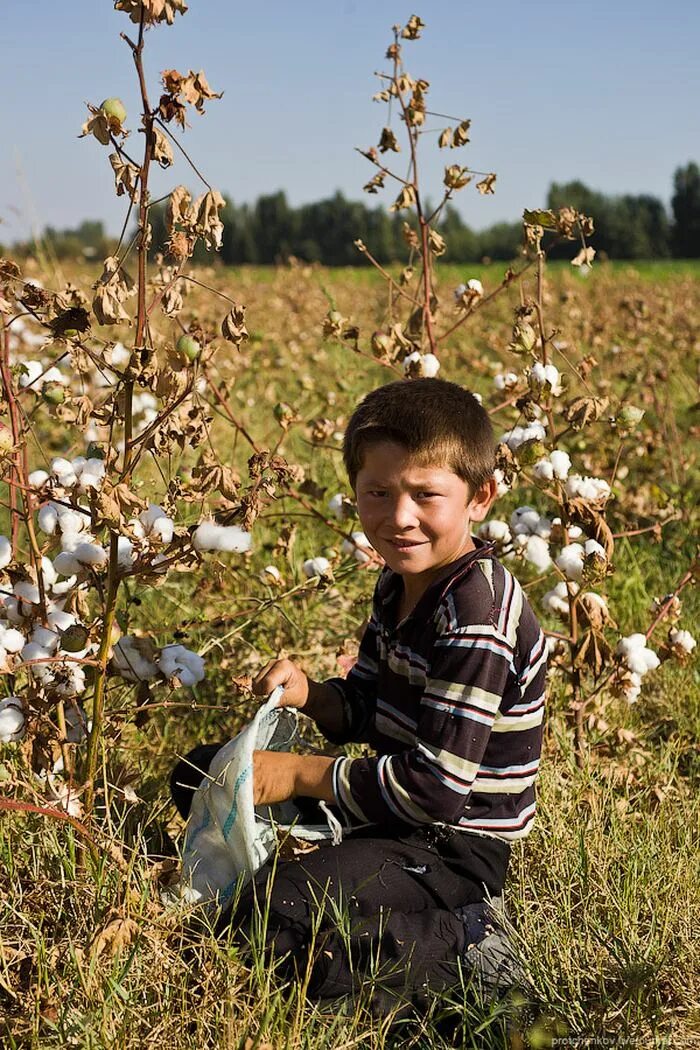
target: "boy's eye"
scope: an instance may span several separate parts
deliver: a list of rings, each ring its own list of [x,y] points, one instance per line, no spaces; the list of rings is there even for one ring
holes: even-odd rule
[[[440,494],[430,491],[425,491],[417,493],[418,499],[424,499],[436,497]]]

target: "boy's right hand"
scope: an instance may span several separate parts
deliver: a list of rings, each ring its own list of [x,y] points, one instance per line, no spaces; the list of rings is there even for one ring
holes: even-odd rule
[[[306,705],[309,694],[309,681],[305,673],[292,661],[288,659],[277,659],[268,663],[253,681],[252,686],[253,691],[256,695],[267,696],[278,686],[283,686],[284,692],[281,697],[279,707],[291,707],[303,710]]]

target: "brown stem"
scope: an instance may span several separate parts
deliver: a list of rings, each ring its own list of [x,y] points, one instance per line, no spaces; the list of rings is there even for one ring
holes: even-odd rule
[[[650,626],[645,633],[645,637],[649,639],[654,630],[664,617],[671,606],[674,600],[681,592],[694,578],[694,574],[692,570],[688,570],[685,574],[673,592],[666,599]]]
[[[12,467],[8,484],[9,485],[11,512],[11,542],[13,557],[17,555],[20,517],[18,483],[20,479],[19,460],[22,437],[22,432],[9,362],[9,329],[2,314],[3,325],[2,344],[0,359],[0,371],[6,401],[8,405],[13,441],[13,450],[11,455]]]

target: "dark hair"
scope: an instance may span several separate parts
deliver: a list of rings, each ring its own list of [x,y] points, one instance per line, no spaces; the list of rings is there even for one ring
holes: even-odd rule
[[[447,467],[466,482],[473,493],[493,475],[495,464],[495,441],[489,416],[475,396],[457,384],[437,378],[421,378],[410,380],[400,380],[375,389],[362,400],[350,418],[344,437],[343,452],[345,466],[353,489],[368,446],[383,441],[391,441],[403,446],[420,466],[438,465]]]

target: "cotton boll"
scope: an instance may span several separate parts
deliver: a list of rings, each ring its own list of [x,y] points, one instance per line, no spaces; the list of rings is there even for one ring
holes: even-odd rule
[[[47,617],[48,626],[60,633],[76,623],[76,618],[74,614],[57,609],[50,612]]]
[[[75,575],[82,570],[82,566],[73,553],[69,551],[63,551],[57,555],[54,561],[54,566],[57,572],[62,575],[71,577],[75,580]]]
[[[107,550],[96,544],[86,542],[82,542],[77,545],[72,555],[81,566],[90,567],[100,567],[106,565],[108,558]]]
[[[25,719],[22,701],[19,697],[13,695],[0,699],[0,743],[14,743],[22,740],[25,734]]]
[[[117,540],[117,563],[119,568],[126,570],[130,569],[134,565],[133,545],[127,537],[123,536],[119,536]]]
[[[600,543],[593,539],[588,539],[584,544],[584,551],[586,556],[594,555],[606,560],[607,560],[605,549]]]
[[[414,351],[405,358],[403,363],[404,367],[404,370],[407,374],[410,370],[412,365],[419,365],[421,360],[421,355],[418,351]]]
[[[511,543],[512,537],[508,524],[504,521],[494,519],[485,522],[479,527],[478,532],[479,537],[489,542],[491,542],[503,547]]]
[[[41,560],[41,575],[46,588],[49,589],[56,580],[56,571],[50,558],[43,556]]]
[[[659,666],[660,661],[657,655],[651,650],[647,648],[640,648],[632,651],[625,659],[626,664],[630,671],[639,675],[643,675]]]
[[[496,494],[498,498],[506,494],[510,491],[510,484],[506,481],[504,472],[499,468],[494,469],[494,479],[496,482]]]
[[[40,361],[32,359],[26,359],[22,361],[22,365],[25,371],[20,376],[19,383],[22,388],[26,388],[34,385],[43,372],[44,368]]]
[[[12,547],[8,538],[4,536],[0,535],[0,569],[5,568],[12,560]]]
[[[236,525],[225,527],[212,522],[202,522],[195,531],[193,538],[193,544],[196,550],[204,550],[243,553],[251,549],[252,535]]]
[[[98,490],[101,486],[104,480],[104,474],[100,475],[90,472],[86,469],[81,472],[79,479],[79,490],[84,493],[90,490]]]
[[[53,460],[51,464],[51,472],[59,481],[62,486],[69,488],[76,484],[77,480],[77,476],[71,463],[65,458],[58,457]]]
[[[149,502],[148,508],[139,515],[139,519],[147,533],[151,531],[158,520],[162,518],[170,520],[163,509],[158,505]]]
[[[566,480],[568,476],[571,466],[571,459],[566,451],[554,449],[549,456],[549,460],[555,477],[559,480]]]
[[[9,622],[16,624],[23,624],[25,618],[23,608],[20,601],[15,596],[5,596],[3,602],[5,616]]]
[[[273,565],[264,566],[263,573],[266,577],[270,577],[275,584],[281,584],[283,579],[282,575],[277,567]]]
[[[39,469],[30,473],[28,476],[28,482],[31,488],[40,489],[49,480],[49,474],[44,470]]]
[[[302,568],[304,573],[308,578],[312,578],[316,576],[323,576],[329,573],[330,563],[328,559],[322,556],[318,556],[304,561]]]
[[[530,535],[527,538],[524,548],[524,553],[525,559],[533,565],[538,571],[543,572],[551,565],[551,557],[547,540],[537,535]]]
[[[371,561],[371,557],[360,548],[372,548],[364,532],[360,531],[356,531],[351,534],[351,540],[345,540],[342,545],[342,549],[344,553],[353,555],[356,560],[361,564],[365,564]]]
[[[438,359],[435,355],[428,353],[421,356],[421,372],[424,377],[431,378],[436,376],[440,369],[440,363]]]
[[[0,644],[7,653],[14,654],[19,653],[26,644],[26,639],[23,633],[14,628],[3,629],[0,632]]]
[[[58,645],[59,638],[57,633],[41,626],[36,626],[33,631],[31,637],[31,642],[41,647],[50,653],[54,652]]]
[[[52,596],[58,598],[64,596],[75,587],[77,580],[76,575],[70,574],[66,580],[54,584],[51,589]],[[53,561],[57,571],[60,571],[56,565],[56,560]]]
[[[53,383],[58,383],[66,386],[69,382],[69,378],[56,367],[52,366],[43,374],[41,382],[42,388],[44,384]]]
[[[88,721],[86,713],[83,708],[76,703],[66,705],[65,712],[66,734],[66,739],[68,743],[77,744],[81,743],[86,739],[91,725]]]
[[[681,649],[687,653],[691,653],[697,644],[696,640],[688,630],[671,629],[669,633],[669,640],[672,646]],[[8,648],[4,641],[2,643],[6,649]]]
[[[580,498],[595,502],[607,500],[611,493],[608,483],[602,479],[587,477],[583,477],[579,475],[572,475],[567,479],[565,489],[568,496],[575,498]]]
[[[545,482],[552,481],[554,477],[554,469],[549,459],[542,459],[535,463],[533,467],[533,474],[537,480],[543,481]]]
[[[168,544],[172,541],[174,533],[174,522],[168,517],[164,515],[155,520],[151,528],[150,535],[164,544]]]
[[[521,534],[525,535],[529,534],[535,530],[539,522],[540,515],[532,506],[524,505],[515,509],[511,515],[510,522],[510,526],[515,535]]]
[[[496,390],[501,391],[509,390],[517,386],[519,378],[517,374],[513,372],[508,372],[506,373],[500,373],[495,376],[493,381]]]
[[[166,678],[172,678],[177,677],[184,686],[193,686],[205,678],[205,665],[202,657],[181,645],[170,645],[163,648],[158,658],[158,666]]]
[[[117,342],[105,356],[106,356],[110,364],[119,367],[127,365],[131,357],[131,353],[121,342]]]
[[[85,530],[90,519],[88,513],[84,514],[79,511],[65,509],[61,507],[58,511],[58,529],[64,535],[76,534]]]
[[[153,646],[149,639],[142,639],[124,635],[113,648],[112,665],[116,672],[126,680],[134,683],[152,680],[158,676],[158,667],[152,658],[153,652]]]
[[[569,584],[565,581],[559,581],[554,587],[543,596],[542,603],[545,609],[550,612],[558,614],[564,619],[568,618],[570,611],[569,598],[569,594],[575,594],[577,589],[576,584]]]
[[[37,516],[37,523],[39,528],[48,535],[54,535],[58,524],[58,511],[55,505],[51,503],[47,503],[39,509]]]
[[[19,581],[13,586],[14,595],[21,600],[30,604],[38,604],[40,600],[40,593],[37,585],[28,581]]]
[[[556,565],[565,575],[570,580],[580,580],[583,572],[584,554],[584,549],[579,543],[571,543],[562,548],[556,560]]]
[[[645,635],[641,633],[634,633],[634,634],[621,638],[616,649],[617,653],[625,658],[632,652],[645,647],[647,639]]]

